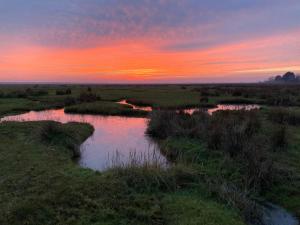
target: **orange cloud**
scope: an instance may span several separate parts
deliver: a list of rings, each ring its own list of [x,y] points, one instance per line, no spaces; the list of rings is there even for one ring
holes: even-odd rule
[[[226,77],[233,77],[242,76],[241,73],[254,74],[264,74],[274,72],[294,66],[293,69],[299,71],[300,61],[300,32],[293,31],[287,34],[245,41],[238,43],[217,46],[205,49],[180,51],[169,51],[159,47],[164,45],[164,42],[154,43],[150,40],[141,39],[129,40],[111,44],[103,47],[71,49],[55,48],[35,46],[31,46],[19,44],[12,47],[6,47],[0,57],[0,81],[84,81],[88,82],[125,81],[147,82],[156,81],[168,81],[176,79],[181,80],[188,79],[193,80],[201,80],[201,78],[224,76],[223,81],[226,81]]]

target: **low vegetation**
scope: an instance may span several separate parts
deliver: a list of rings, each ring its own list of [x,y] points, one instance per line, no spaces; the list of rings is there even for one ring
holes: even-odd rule
[[[188,225],[193,224],[206,224],[219,225],[244,224],[236,211],[210,198],[207,192],[198,188],[190,191],[184,187],[195,181],[194,171],[183,166],[178,166],[168,169],[135,166],[124,168],[114,168],[108,171],[101,173],[78,167],[71,159],[73,155],[70,144],[78,145],[91,134],[92,128],[86,124],[70,123],[64,125],[52,122],[5,122],[0,125],[0,181],[0,224],[32,224],[36,225],[57,224],[137,224],[143,225],[172,224]],[[32,130],[37,132],[27,132]]]
[[[131,116],[142,117],[147,116],[148,113],[140,110],[135,110],[130,107],[131,106],[123,105],[114,102],[96,101],[97,102],[87,103],[83,103],[71,106],[66,107],[65,110],[66,113],[70,113],[91,114],[112,115]]]
[[[300,146],[300,94],[298,85],[276,84],[266,84],[248,85],[177,85],[145,86],[88,85],[6,85],[1,87],[0,96],[0,117],[29,111],[56,108],[63,108],[69,113],[95,114],[146,117],[148,113],[115,103],[121,99],[140,106],[151,106],[159,111],[152,112],[148,126],[148,134],[158,139],[162,152],[171,163],[168,167],[146,163],[138,163],[134,160],[124,166],[115,166],[104,172],[97,172],[81,168],[73,161],[80,155],[79,146],[93,132],[93,128],[86,124],[71,123],[63,124],[48,121],[42,122],[1,122],[0,130],[0,224],[117,224],[171,224],[186,225],[199,224],[224,225],[252,223],[260,223],[260,207],[257,202],[267,200],[286,208],[300,218]],[[209,107],[219,103],[232,104],[264,104],[263,109],[252,111],[217,112],[210,116],[203,112],[197,112],[192,115],[168,110],[190,107]]]
[[[284,125],[285,124],[296,126],[296,125],[300,125],[300,109],[296,108],[285,108],[281,107],[279,108],[272,108],[267,110],[268,119],[272,122]]]
[[[0,92],[0,99],[16,99],[27,100],[32,103],[31,109],[61,108],[67,106],[79,104],[84,102],[105,101],[116,102],[122,99],[126,99],[130,102],[142,106],[151,106],[158,109],[167,109],[201,107],[213,107],[217,104],[223,103],[226,104],[259,104],[273,106],[300,106],[300,101],[299,84],[293,84],[279,83],[277,84],[265,83],[259,84],[238,84],[232,85],[228,84],[194,85],[28,85],[1,85]]]
[[[203,112],[197,112],[192,115],[170,111],[156,111],[152,113],[147,132],[151,136],[161,139],[162,150],[166,157],[175,163],[184,163],[190,167],[195,167],[204,178],[202,182],[206,184],[207,188],[217,195],[222,200],[229,203],[240,210],[246,221],[256,221],[259,217],[259,209],[253,201],[255,199],[272,195],[272,190],[284,180],[286,186],[293,187],[284,194],[290,193],[295,187],[299,187],[297,181],[298,167],[291,166],[289,161],[284,161],[292,155],[295,150],[292,143],[298,143],[291,139],[291,127],[286,124],[279,124],[271,122],[267,119],[269,116],[256,110],[257,111],[220,111],[210,116]],[[280,204],[284,204],[288,208],[299,215],[300,202],[298,200],[289,205],[279,201]],[[287,181],[286,173],[289,173],[289,180]],[[298,192],[291,195],[299,197]],[[278,198],[271,200],[278,203]]]

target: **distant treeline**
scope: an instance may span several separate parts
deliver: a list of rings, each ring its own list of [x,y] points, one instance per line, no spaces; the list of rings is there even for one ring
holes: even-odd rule
[[[271,77],[268,82],[277,83],[300,83],[300,75],[294,75],[296,74],[292,72],[288,72],[283,75],[278,75],[274,77]]]

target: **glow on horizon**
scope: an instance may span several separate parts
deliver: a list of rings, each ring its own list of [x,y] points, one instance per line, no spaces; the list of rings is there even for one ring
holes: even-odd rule
[[[263,80],[270,76],[289,70],[300,73],[300,23],[294,20],[299,19],[300,2],[293,0],[283,1],[275,0],[271,6],[269,1],[247,1],[243,4],[230,0],[229,6],[218,1],[190,0],[179,1],[161,0],[154,1],[142,0],[140,2],[111,0],[107,3],[88,0],[85,4],[78,0],[72,1],[68,0],[39,2],[35,0],[28,0],[29,6],[20,5],[21,0],[5,0],[4,8],[7,7],[7,12],[0,16],[0,39],[0,82],[29,82],[33,81],[46,82],[150,83],[187,82],[242,82]],[[55,9],[65,8],[67,6],[71,7],[56,16],[53,22],[49,22]],[[42,22],[47,23],[50,29],[45,29]],[[278,21],[278,13],[282,14],[282,20]],[[202,16],[195,13],[202,10]],[[120,3],[116,7],[113,3]],[[101,7],[106,7],[104,12]],[[163,18],[156,19],[159,15]],[[217,13],[217,17],[211,13]]]

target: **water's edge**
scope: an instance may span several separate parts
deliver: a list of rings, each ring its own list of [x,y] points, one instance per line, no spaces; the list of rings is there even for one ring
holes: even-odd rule
[[[269,202],[266,202],[261,205],[262,207],[262,221],[263,225],[299,225],[299,223],[298,219],[289,212],[283,208]]]
[[[262,203],[258,203],[262,208],[262,216],[261,220],[262,224],[260,225],[299,225],[298,219],[282,207],[273,204],[269,202]],[[46,112],[45,118],[33,117],[32,120],[22,120],[22,115],[30,114],[35,111],[26,112],[16,115],[5,116],[0,119],[0,123],[3,121],[33,121],[48,120],[53,120],[61,122],[67,122],[69,119],[67,114],[66,120],[63,120],[61,116],[65,114],[62,108],[56,111],[61,113],[57,115],[61,117],[56,117],[52,115],[47,115],[47,111],[49,114],[49,110],[39,111],[38,113]],[[76,116],[72,114],[73,115],[69,115],[75,122],[88,122],[93,126],[99,122],[102,124],[107,120],[101,120],[102,115],[95,115],[82,117],[79,115]],[[83,153],[84,149],[89,142],[94,139],[95,129],[94,133],[89,137],[87,139],[84,143],[80,145],[80,152]],[[82,158],[77,160],[78,165],[84,168],[89,168],[94,170],[98,169],[91,167],[87,166],[81,163]],[[129,120],[128,122],[119,124],[119,125],[124,126],[128,125]],[[96,119],[95,124],[91,123],[92,119]],[[120,118],[117,116],[113,118]],[[139,132],[144,129],[143,127]],[[56,112],[53,109],[52,112]],[[95,144],[100,144],[96,142]],[[110,117],[105,117],[108,118]],[[117,122],[119,121],[114,121]],[[100,134],[103,135],[105,134]]]

